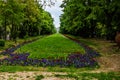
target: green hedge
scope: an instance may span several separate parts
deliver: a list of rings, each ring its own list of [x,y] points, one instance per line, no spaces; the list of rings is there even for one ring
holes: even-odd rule
[[[5,45],[5,41],[0,39],[0,46],[4,47]]]

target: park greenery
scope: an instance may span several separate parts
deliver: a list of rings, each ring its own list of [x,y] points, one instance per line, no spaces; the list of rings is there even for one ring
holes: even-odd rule
[[[0,72],[10,72],[14,74],[14,72],[26,71],[26,73],[30,71],[33,72],[49,72],[54,76],[49,76],[41,74],[34,76],[35,80],[40,80],[49,77],[56,77],[61,79],[65,78],[73,80],[91,80],[95,79],[100,80],[120,80],[120,69],[119,64],[120,50],[114,41],[116,33],[120,31],[120,14],[120,0],[61,0],[63,1],[60,7],[63,8],[63,13],[60,17],[60,33],[56,33],[55,25],[53,24],[54,20],[49,12],[45,11],[45,6],[50,6],[54,5],[54,0],[42,0],[43,3],[40,2],[41,0],[0,0]],[[58,74],[62,72],[64,74]],[[118,36],[118,42],[120,45],[119,41]],[[0,80],[1,78],[1,73],[0,74]],[[57,72],[53,74],[52,72]],[[25,76],[28,77],[30,76]]]
[[[120,15],[120,4],[119,6],[120,0],[63,0],[63,2],[61,6],[62,9],[63,7],[63,13],[60,18],[61,20],[60,32],[62,33],[75,35],[80,36],[86,38],[92,38],[96,37],[97,38],[101,38],[109,40],[114,40],[115,38],[116,32],[120,32]]]
[[[53,18],[52,18],[50,13],[45,11],[42,7],[42,5],[36,0],[37,1],[33,0],[0,0],[0,39],[4,39],[5,40],[7,39],[7,35],[9,35],[10,40],[12,40],[16,41],[17,38],[25,38],[29,36],[35,36],[43,34],[51,34],[56,32],[53,22],[54,21]]]
[[[76,52],[78,52],[82,54],[86,53],[84,52],[86,51],[82,48],[84,47],[82,47],[68,39],[63,36],[64,35],[58,34],[54,34],[52,35],[51,35],[47,37],[40,39],[30,44],[28,44],[22,47],[17,50],[17,53],[22,53],[29,52],[30,54],[30,56],[28,57],[33,58],[39,58],[37,59],[44,58],[55,58],[53,59],[58,58],[63,57],[63,58],[67,56],[68,56],[68,54]]]

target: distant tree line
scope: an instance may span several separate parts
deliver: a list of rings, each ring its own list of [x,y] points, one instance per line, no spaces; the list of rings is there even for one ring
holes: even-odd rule
[[[12,40],[16,40],[16,38],[24,38],[26,35],[31,36],[35,36],[45,34],[51,34],[56,32],[53,22],[54,21],[50,14],[51,13],[46,12],[42,7],[44,5],[41,5],[38,1],[40,0],[0,0],[0,39],[6,39],[6,38],[8,34],[10,35],[10,39]]]
[[[90,37],[94,38],[92,37],[103,38],[109,40],[114,40],[116,33],[116,32],[120,32],[120,0],[63,0],[63,2],[61,6],[63,8],[63,12],[65,12],[61,15],[60,20],[61,20],[60,31],[62,33],[76,35],[83,37],[89,38]]]

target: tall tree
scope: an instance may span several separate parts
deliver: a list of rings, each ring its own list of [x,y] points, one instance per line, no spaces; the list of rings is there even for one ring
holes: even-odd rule
[[[103,38],[103,36],[108,40],[114,40],[115,35],[116,31],[118,31],[120,30],[119,26],[120,22],[118,19],[120,16],[118,15],[120,10],[120,5],[117,3],[120,3],[120,1],[118,0],[87,0],[63,0],[63,4],[60,6],[65,9],[63,9],[64,14],[62,14],[60,18],[61,18],[61,23],[60,32],[65,33],[73,34],[74,35],[78,35],[84,37],[99,37]]]
[[[0,33],[1,31],[0,36],[0,38],[2,38],[6,39],[6,37],[9,31],[10,35],[10,38],[15,41],[17,37],[21,38],[25,38],[23,37],[27,35],[30,36],[34,36],[39,35],[41,34],[43,30],[45,30],[43,34],[50,34],[56,31],[55,30],[53,23],[53,20],[50,14],[43,9],[41,5],[43,5],[38,2],[38,0],[0,0]],[[44,25],[43,27],[43,23],[44,21]]]

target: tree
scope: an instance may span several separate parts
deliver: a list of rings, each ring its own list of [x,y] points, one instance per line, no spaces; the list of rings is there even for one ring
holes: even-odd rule
[[[6,37],[9,31],[10,35],[10,39],[15,41],[16,42],[17,37],[21,38],[25,38],[23,37],[27,35],[30,36],[36,36],[41,34],[44,29],[45,34],[50,34],[55,32],[54,23],[53,25],[53,20],[50,14],[43,9],[41,5],[37,0],[0,0],[0,33],[1,31],[0,36],[0,38],[2,38],[6,39]],[[43,23],[44,21],[44,25],[43,27]]]
[[[103,37],[107,39],[108,40],[114,40],[114,38],[117,30],[118,32],[120,29],[119,27],[120,21],[118,18],[120,18],[119,13],[120,9],[120,5],[117,3],[120,3],[120,1],[118,0],[87,0],[64,0],[62,5],[61,6],[63,9],[64,7],[63,12],[64,12],[61,16],[60,18],[61,22],[60,32],[65,33],[73,34],[74,35],[78,35],[84,37],[99,37],[103,38]]]

